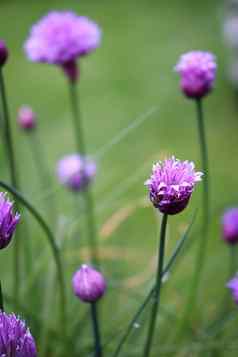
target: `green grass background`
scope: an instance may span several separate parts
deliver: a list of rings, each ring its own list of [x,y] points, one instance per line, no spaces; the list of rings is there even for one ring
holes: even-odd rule
[[[213,0],[196,2],[189,0],[162,1],[158,0],[121,0],[117,2],[108,0],[52,1],[0,0],[0,37],[6,40],[10,51],[9,62],[4,70],[7,87],[18,165],[23,190],[48,219],[45,208],[51,187],[39,187],[38,173],[34,165],[29,139],[17,128],[16,119],[17,108],[23,104],[30,104],[37,113],[39,134],[43,151],[54,182],[53,196],[56,200],[62,226],[56,231],[63,236],[66,230],[67,246],[65,254],[70,315],[70,328],[73,335],[74,323],[87,308],[74,299],[70,290],[70,275],[82,261],[81,250],[86,245],[82,221],[75,207],[75,198],[59,186],[55,177],[55,164],[61,156],[75,151],[74,135],[71,125],[70,107],[67,84],[60,70],[52,66],[29,63],[23,52],[22,47],[32,24],[51,9],[72,9],[95,20],[103,29],[102,45],[97,51],[80,62],[81,74],[79,86],[80,101],[88,152],[93,155],[135,119],[155,106],[157,111],[122,141],[107,151],[98,164],[99,172],[94,187],[95,200],[98,212],[98,225],[99,229],[115,212],[134,204],[145,197],[146,191],[143,183],[150,173],[152,164],[158,158],[173,154],[182,159],[192,160],[201,168],[197,132],[194,103],[184,98],[180,92],[178,78],[173,69],[181,53],[193,49],[211,50],[217,55],[218,71],[215,90],[204,102],[205,118],[209,148],[212,207],[212,227],[208,244],[207,259],[197,304],[192,317],[192,333],[186,329],[175,346],[174,336],[185,307],[193,274],[196,251],[196,244],[179,261],[163,291],[162,306],[164,313],[160,320],[160,339],[158,345],[155,338],[154,356],[158,356],[158,349],[163,349],[162,355],[195,356],[236,356],[236,323],[232,319],[218,335],[204,337],[205,328],[213,323],[225,294],[225,288],[230,262],[229,249],[221,242],[220,217],[225,208],[237,204],[237,161],[238,153],[237,138],[238,124],[237,99],[226,79],[226,53],[222,37],[223,2]],[[116,336],[107,348],[107,356],[115,348],[119,335],[148,290],[152,276],[151,261],[156,252],[158,228],[152,207],[141,207],[135,209],[112,233],[107,239],[100,238],[103,258],[103,269],[109,281],[109,287],[107,295],[102,303],[102,320],[105,340],[113,330]],[[29,221],[34,263],[32,269],[22,274],[22,293],[27,306],[37,315],[44,316],[45,322],[56,329],[55,306],[50,302],[55,296],[54,284],[50,281],[48,272],[53,269],[45,238],[28,216],[23,217]],[[168,251],[172,248],[191,218],[195,208],[201,207],[201,183],[197,189],[186,212],[170,219]],[[122,355],[127,357],[140,355],[138,351],[143,342],[143,335],[146,317],[146,313],[140,327],[134,333]],[[76,345],[76,352],[83,350],[86,357],[90,344],[90,328],[79,324],[79,336],[71,343]],[[8,277],[5,286],[11,293],[11,248],[5,254],[4,276]],[[0,155],[2,177],[7,178],[7,163],[2,142]],[[61,343],[52,342],[47,355],[60,356]],[[71,221],[72,217],[80,227],[81,235]],[[34,334],[40,336],[38,329],[32,326]],[[128,279],[137,276],[135,285]],[[193,231],[199,231],[198,220]],[[211,347],[210,341],[219,347]],[[43,297],[48,301],[45,308]]]

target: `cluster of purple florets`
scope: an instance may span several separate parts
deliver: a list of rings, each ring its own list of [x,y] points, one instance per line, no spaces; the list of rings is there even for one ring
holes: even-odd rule
[[[183,54],[180,59],[175,68],[176,71],[180,74],[181,78],[181,88],[184,93],[187,97],[195,99],[199,99],[203,97],[209,93],[213,87],[215,79],[217,66],[215,56],[208,52],[197,51],[194,51]]]
[[[32,27],[29,37],[26,42],[24,47],[27,55],[31,61],[60,65],[77,60],[78,57],[83,56],[93,51],[99,46],[101,37],[101,31],[98,25],[89,19],[83,16],[79,16],[72,12],[65,12],[53,11],[48,14]]]
[[[73,191],[80,191],[86,189],[87,187],[95,176],[96,172],[96,166],[95,162],[91,159],[85,157],[78,154],[74,154],[63,157],[58,163],[57,168],[57,173],[60,183],[64,185],[68,188]]]
[[[7,314],[3,312],[0,312],[0,357],[36,357],[37,355],[36,347],[35,342],[29,330],[25,324],[26,323],[13,314]]]
[[[29,37],[24,46],[26,54],[31,61],[52,64],[61,66],[70,79],[74,82],[78,77],[78,73],[76,63],[77,59],[90,53],[96,49],[100,45],[101,37],[101,31],[98,25],[88,18],[83,16],[79,16],[73,12],[67,11],[53,11],[48,14],[32,27]]]
[[[193,162],[183,161],[185,162],[180,161],[174,157],[173,157],[162,162],[161,161],[153,165],[152,174],[150,178],[145,183],[149,190],[150,199],[155,207],[159,209],[162,213],[171,214],[175,214],[181,212],[187,205],[196,183],[201,180],[202,174],[201,172],[195,172],[195,167]]]

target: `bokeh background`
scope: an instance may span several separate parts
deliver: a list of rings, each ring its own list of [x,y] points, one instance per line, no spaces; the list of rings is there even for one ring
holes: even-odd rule
[[[179,340],[174,343],[175,330],[184,311],[192,278],[197,246],[196,242],[187,248],[167,281],[162,298],[162,314],[160,320],[160,344],[154,352],[155,357],[161,347],[163,355],[202,356],[236,356],[235,331],[235,315],[212,335],[207,332],[218,316],[226,291],[225,285],[230,273],[230,251],[221,240],[220,219],[224,209],[237,204],[238,106],[236,94],[226,78],[227,51],[223,41],[222,27],[224,16],[224,2],[215,0],[202,0],[198,2],[189,0],[162,1],[158,0],[122,0],[118,2],[106,0],[54,0],[31,1],[23,0],[0,0],[0,37],[6,41],[10,51],[9,64],[4,68],[17,156],[17,163],[23,191],[47,217],[44,207],[53,197],[56,201],[59,214],[58,232],[68,243],[64,254],[68,280],[68,291],[71,313],[78,311],[78,317],[87,309],[71,296],[70,285],[71,272],[87,257],[81,217],[76,208],[81,202],[59,185],[55,176],[56,162],[64,155],[76,151],[71,120],[69,96],[66,80],[60,70],[52,66],[30,63],[24,55],[23,45],[32,24],[49,11],[55,9],[70,9],[94,19],[103,29],[102,45],[95,53],[80,61],[81,74],[79,86],[80,105],[89,153],[97,158],[99,168],[94,190],[103,268],[109,282],[109,290],[102,307],[104,337],[112,342],[107,346],[110,355],[130,317],[139,305],[152,283],[157,243],[158,218],[147,199],[144,182],[150,174],[153,162],[172,154],[181,159],[193,160],[197,167],[201,168],[194,103],[184,98],[179,89],[179,79],[173,69],[181,53],[193,49],[209,50],[217,55],[218,69],[215,91],[204,100],[206,126],[209,150],[212,209],[212,225],[208,244],[207,257],[198,298],[199,304],[193,312],[192,332],[186,330]],[[29,276],[23,275],[23,297],[31,293],[34,312],[43,314],[51,326],[56,326],[55,317],[50,318],[48,313],[52,294],[52,282],[47,275],[52,266],[43,235],[25,214],[31,224],[30,233],[33,249],[34,266]],[[20,131],[16,123],[17,108],[23,104],[31,105],[37,114],[39,144],[54,182],[54,187],[44,187],[40,183],[32,152],[32,139]],[[201,184],[197,189],[186,212],[170,219],[169,226],[168,254],[190,221],[195,209],[201,206]],[[137,356],[142,341],[144,322],[143,318],[129,340],[123,356]],[[1,176],[7,180],[7,165],[2,142],[0,155]],[[47,293],[48,289],[33,289],[35,279],[40,276],[42,281],[47,278],[51,293]],[[200,226],[198,214],[191,239],[198,242]],[[121,131],[136,123],[135,128],[119,141]],[[89,338],[84,330],[86,336],[84,340],[86,352]],[[12,252],[8,252],[4,260],[10,261]],[[48,301],[48,311],[43,301]],[[231,302],[231,312],[236,309]],[[115,339],[109,336],[113,330]]]

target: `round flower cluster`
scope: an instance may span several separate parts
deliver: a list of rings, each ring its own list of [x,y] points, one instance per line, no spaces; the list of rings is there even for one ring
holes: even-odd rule
[[[217,68],[215,56],[208,52],[197,51],[194,51],[183,54],[180,59],[175,68],[176,71],[180,74],[181,78],[181,88],[185,95],[190,98],[197,99],[201,98],[206,95],[210,92],[213,86],[216,74],[216,68]]]
[[[154,206],[164,213],[172,215],[181,212],[187,205],[196,183],[201,180],[203,174],[194,170],[195,167],[193,162],[184,161],[180,161],[174,157],[172,157],[163,162],[159,162],[153,165],[152,174],[150,178],[145,183],[149,190],[150,198]]]
[[[73,290],[76,296],[80,298],[84,302],[90,302],[92,303],[97,301],[104,295],[106,288],[106,282],[102,274],[96,270],[89,266],[84,263],[77,272],[73,275],[72,282]]]
[[[101,31],[98,25],[86,17],[76,15],[75,13],[68,11],[66,12],[54,11],[49,13],[41,19],[32,27],[29,38],[27,40],[24,47],[28,58],[33,61],[59,65],[63,65],[76,60],[80,56],[86,55],[94,50],[99,46],[101,37]]]
[[[57,172],[59,180],[62,184],[66,186],[73,191],[80,191],[85,189],[89,184],[94,177],[96,173],[96,166],[95,162],[88,158],[85,158],[78,154],[72,154],[65,157],[58,162],[57,168]]]
[[[0,356],[7,357],[36,357],[37,355],[36,347],[35,342],[29,330],[26,326],[25,323],[13,314],[7,314],[3,312],[0,312]]]

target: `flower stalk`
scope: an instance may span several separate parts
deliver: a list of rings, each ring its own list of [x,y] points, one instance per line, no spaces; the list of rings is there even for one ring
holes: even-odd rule
[[[191,294],[191,306],[193,306],[195,299],[197,295],[197,290],[199,287],[199,283],[201,278],[202,270],[204,266],[206,255],[206,251],[208,239],[208,232],[210,216],[210,208],[209,185],[209,179],[208,156],[208,152],[205,132],[204,117],[203,108],[201,99],[197,99],[196,101],[197,117],[198,129],[200,146],[202,166],[202,171],[204,172],[203,187],[203,198],[202,202],[203,208],[202,217],[203,215],[202,229],[202,233],[200,238],[198,250],[195,265],[195,275],[193,279]]]
[[[154,298],[149,325],[146,342],[145,345],[143,355],[145,357],[149,357],[151,350],[152,345],[154,336],[157,317],[159,311],[160,301],[160,296],[162,283],[163,271],[165,249],[166,231],[168,214],[164,214],[162,218],[161,228],[160,233],[160,238],[158,258],[158,263],[156,277],[156,283],[155,287]]]
[[[95,343],[95,347],[94,352],[95,350],[94,356],[97,357],[102,357],[103,355],[102,351],[101,340],[99,324],[98,318],[97,307],[95,302],[94,302],[90,304],[91,314],[92,324],[94,339]]]
[[[116,349],[114,355],[113,353],[113,357],[118,357],[123,347],[133,328],[135,324],[138,320],[145,309],[154,295],[155,290],[155,286],[153,286],[149,292],[141,305],[138,309],[129,323]],[[177,243],[175,248],[164,269],[163,270],[163,274],[162,278],[168,273],[169,273],[173,266],[186,241],[188,237],[196,216],[194,214],[193,218],[190,224],[184,234],[179,240]]]
[[[92,264],[98,267],[99,265],[99,260],[97,242],[97,235],[94,208],[94,203],[91,190],[89,185],[83,192],[84,199],[86,207],[87,217],[87,222],[88,238],[90,246],[90,250],[91,260]],[[79,109],[77,94],[77,88],[75,83],[70,81],[69,83],[70,89],[70,96],[72,109],[74,130],[76,143],[78,152],[85,156],[86,154],[86,149]]]

